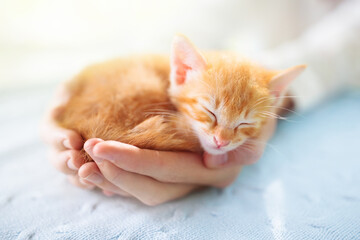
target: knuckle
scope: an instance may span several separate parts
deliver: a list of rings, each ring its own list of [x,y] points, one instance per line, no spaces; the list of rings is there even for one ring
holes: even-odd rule
[[[161,182],[174,183],[178,183],[183,181],[183,179],[178,173],[174,171],[170,172],[166,171],[162,171],[155,179]]]
[[[74,150],[70,150],[66,151],[68,152],[69,159],[71,159],[75,160],[78,156],[78,154],[79,156],[78,151]]]
[[[81,178],[77,181],[79,181],[79,185],[77,185],[81,188],[88,189],[93,189],[97,186],[93,184],[94,183],[89,182],[84,179]]]
[[[114,170],[110,165],[106,163],[108,161],[105,161],[100,168],[101,168],[101,171],[108,180],[116,185],[118,185],[118,183],[122,183],[123,182],[123,178],[124,172],[122,169],[118,168],[117,168]]]
[[[51,151],[48,155],[48,157],[53,166],[59,171],[65,174],[72,174],[76,172],[76,171],[69,168],[68,165],[68,161],[72,160],[71,159],[71,152],[69,151],[65,151],[59,152],[55,151]]]

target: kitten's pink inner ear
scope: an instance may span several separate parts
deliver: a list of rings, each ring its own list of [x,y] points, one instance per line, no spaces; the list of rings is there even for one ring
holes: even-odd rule
[[[206,61],[200,53],[186,37],[180,36],[176,36],[173,41],[172,45],[171,56],[171,82],[177,85],[181,85],[185,83],[187,76],[190,71],[199,72],[205,70],[206,66]]]
[[[275,76],[271,79],[269,88],[272,94],[276,97],[278,97],[284,94],[285,94],[286,91],[291,82],[298,76],[301,74],[306,67],[306,65],[297,65],[299,66],[292,67],[286,70],[281,72]]]

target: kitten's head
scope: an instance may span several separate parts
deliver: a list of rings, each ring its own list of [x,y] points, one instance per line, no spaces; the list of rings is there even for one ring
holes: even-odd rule
[[[250,138],[255,137],[260,131],[262,126],[268,118],[276,117],[274,111],[281,103],[288,84],[304,70],[305,66],[297,66],[284,71],[270,71],[245,61],[229,53],[213,53],[206,55],[206,58],[194,47],[188,39],[182,36],[176,36],[172,44],[171,61],[171,71],[170,75],[171,85],[169,90],[172,100],[179,110],[188,120],[205,151],[212,154],[221,154],[233,150]]]

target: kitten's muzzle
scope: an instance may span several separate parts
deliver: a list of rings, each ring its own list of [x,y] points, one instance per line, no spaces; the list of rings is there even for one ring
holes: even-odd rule
[[[218,149],[219,149],[226,146],[230,144],[230,141],[229,140],[225,140],[215,136],[213,138],[215,144]]]

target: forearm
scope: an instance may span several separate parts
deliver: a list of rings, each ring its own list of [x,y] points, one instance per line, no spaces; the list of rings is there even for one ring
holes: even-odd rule
[[[346,87],[355,85],[359,86],[360,72],[359,68],[360,62],[359,55],[360,57],[360,33],[359,29],[360,21],[360,17],[357,12],[360,7],[360,1],[347,1],[340,5],[319,22],[305,32],[301,37],[294,41],[278,48],[268,53],[263,60],[268,65],[272,67],[287,67],[288,64],[303,63],[308,64],[308,69],[294,82],[290,88],[291,94],[295,96],[294,100],[296,109],[301,111],[312,107],[330,95],[335,93]],[[278,62],[273,61],[278,58]]]

